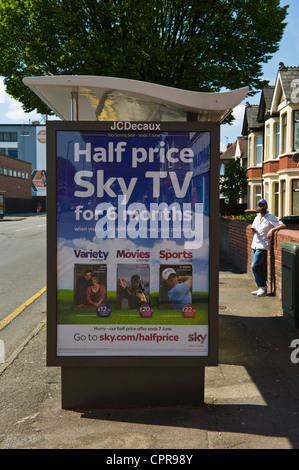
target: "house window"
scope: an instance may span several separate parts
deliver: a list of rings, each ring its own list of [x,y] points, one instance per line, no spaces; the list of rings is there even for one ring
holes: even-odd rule
[[[255,164],[257,165],[261,165],[262,163],[262,151],[263,141],[262,136],[257,136],[256,139],[256,160]]]
[[[274,184],[274,216],[275,214],[278,218],[279,212],[279,184],[280,183],[276,182]]]
[[[0,148],[0,153],[7,155],[11,157],[18,158],[18,149],[16,148]]]
[[[262,186],[260,185],[255,185],[255,194],[254,203],[254,207],[257,208],[258,199],[259,201],[262,197]]]
[[[294,114],[294,129],[293,127],[294,133],[294,150],[299,150],[299,111],[295,111]]]
[[[279,154],[280,135],[280,123],[278,122],[279,123],[275,123],[275,158],[277,158]]]
[[[287,131],[287,114],[284,114],[282,117],[282,153],[286,153],[286,149]]]
[[[270,125],[267,125],[266,128],[266,157],[265,155],[267,161],[268,159],[269,161],[270,155]]]
[[[292,214],[295,215],[299,215],[299,179],[293,179],[292,182]]]
[[[17,148],[13,149],[15,148],[8,148],[8,153],[7,151],[8,156],[15,158],[18,158],[18,150]]]
[[[282,216],[284,216],[286,215],[285,211],[286,207],[285,208],[286,200],[286,182],[287,181],[283,180],[281,182],[281,212]]]

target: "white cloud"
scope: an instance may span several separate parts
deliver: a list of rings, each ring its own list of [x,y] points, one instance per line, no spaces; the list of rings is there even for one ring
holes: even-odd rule
[[[244,117],[245,105],[243,104],[239,104],[233,111],[233,115],[235,119],[234,123],[233,121],[233,126],[242,129],[243,121]]]
[[[3,79],[0,79],[0,103],[5,103],[6,95],[7,97],[5,90],[5,86],[3,82]]]
[[[220,152],[224,152],[226,149],[226,144],[223,142],[221,142],[220,145]]]
[[[6,90],[3,77],[0,77],[0,104],[1,124],[19,123],[23,123],[36,120],[41,120],[42,116],[35,111],[29,113],[25,113],[23,109],[21,104],[6,93]]]
[[[242,135],[242,130],[245,108],[245,104],[240,104],[234,108],[233,112],[234,120],[231,125],[227,124],[220,126],[221,141],[220,145],[220,149],[222,152],[226,150],[227,143],[234,143],[238,136]]]
[[[37,113],[34,111],[26,114],[19,103],[11,99],[9,99],[7,104],[8,108],[5,114],[6,118],[10,121],[17,122],[22,122],[31,120],[32,121],[37,120],[41,120],[42,117]]]

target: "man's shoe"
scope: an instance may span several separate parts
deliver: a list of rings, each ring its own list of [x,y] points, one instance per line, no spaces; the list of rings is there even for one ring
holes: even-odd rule
[[[253,295],[257,295],[260,289],[259,289],[255,291],[253,291],[250,293]]]
[[[259,288],[259,289],[256,295],[259,296],[263,296],[267,295],[267,288]]]

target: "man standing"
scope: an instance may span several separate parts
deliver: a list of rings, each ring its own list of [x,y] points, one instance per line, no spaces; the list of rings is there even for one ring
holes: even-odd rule
[[[253,295],[262,296],[267,294],[267,286],[263,266],[263,260],[266,258],[267,252],[270,248],[270,243],[274,232],[287,227],[276,217],[268,212],[268,206],[266,200],[262,199],[257,203],[259,213],[254,220],[251,229],[253,231],[254,235],[252,243],[252,264],[251,266],[253,275],[258,288],[257,290],[252,292]]]

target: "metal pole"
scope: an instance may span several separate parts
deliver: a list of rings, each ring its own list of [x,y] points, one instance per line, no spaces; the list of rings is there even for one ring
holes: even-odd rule
[[[71,120],[74,121],[78,121],[78,91],[76,91],[71,93]]]

